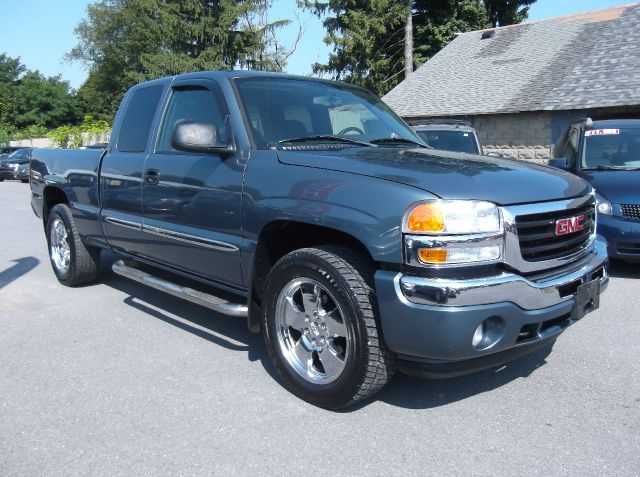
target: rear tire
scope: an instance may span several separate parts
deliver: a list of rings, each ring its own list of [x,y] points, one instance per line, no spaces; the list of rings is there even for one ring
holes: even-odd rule
[[[373,285],[374,266],[362,256],[343,246],[321,246],[297,250],[286,255],[277,262],[268,274],[263,321],[263,334],[270,356],[286,386],[297,396],[315,405],[329,409],[340,409],[351,405],[376,393],[390,380],[396,370],[396,357],[385,347],[377,320],[377,301]]]
[[[52,209],[47,220],[46,231],[50,259],[54,273],[59,281],[64,285],[71,287],[79,286],[93,281],[98,277],[99,249],[85,246],[78,233],[69,207],[64,204],[57,204]]]

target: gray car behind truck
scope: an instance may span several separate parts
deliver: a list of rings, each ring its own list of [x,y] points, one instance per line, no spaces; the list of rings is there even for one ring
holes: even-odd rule
[[[318,406],[335,409],[350,405],[379,391],[397,370],[428,376],[454,376],[495,366],[553,343],[563,331],[599,305],[599,296],[608,283],[606,245],[596,232],[595,192],[587,182],[566,172],[515,161],[432,150],[378,98],[363,89],[328,81],[256,72],[203,72],[161,79],[137,85],[126,94],[116,116],[109,146],[104,150],[35,150],[31,165],[32,207],[43,222],[54,273],[63,285],[78,286],[97,279],[99,251],[106,248],[121,256],[112,266],[115,273],[227,315],[245,318],[250,330],[261,334],[284,384],[295,394]]]

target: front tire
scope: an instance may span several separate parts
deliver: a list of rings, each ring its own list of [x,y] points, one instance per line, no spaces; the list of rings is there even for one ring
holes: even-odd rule
[[[390,380],[395,371],[395,355],[386,349],[379,328],[377,317],[377,302],[373,285],[373,266],[360,255],[345,247],[337,246],[324,246],[297,250],[286,255],[277,262],[269,274],[265,294],[265,311],[262,328],[268,351],[284,383],[297,396],[315,405],[329,409],[337,409],[349,406],[376,393]]]
[[[57,204],[52,209],[47,220],[46,231],[50,260],[55,274],[60,283],[70,287],[79,286],[93,281],[98,277],[99,249],[88,247],[83,243],[78,233],[69,207],[64,204]]]

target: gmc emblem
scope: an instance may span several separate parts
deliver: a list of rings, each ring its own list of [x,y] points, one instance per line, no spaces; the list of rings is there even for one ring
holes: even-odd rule
[[[581,215],[579,216],[560,219],[556,221],[556,230],[555,234],[559,236],[577,232],[585,229],[584,223],[585,215]]]

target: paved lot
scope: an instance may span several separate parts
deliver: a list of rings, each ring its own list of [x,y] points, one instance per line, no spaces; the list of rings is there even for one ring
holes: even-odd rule
[[[561,336],[550,355],[548,349],[520,360],[503,369],[444,381],[425,381],[398,375],[376,399],[342,414],[317,409],[293,397],[278,384],[260,338],[248,333],[242,320],[217,316],[201,308],[138,285],[109,273],[110,256],[104,256],[104,279],[98,284],[74,290],[59,285],[49,267],[42,227],[30,210],[28,185],[5,181],[0,189],[0,475],[182,475],[205,474],[240,475],[444,475],[640,475],[640,298],[640,266],[615,266],[610,287],[598,310]]]

